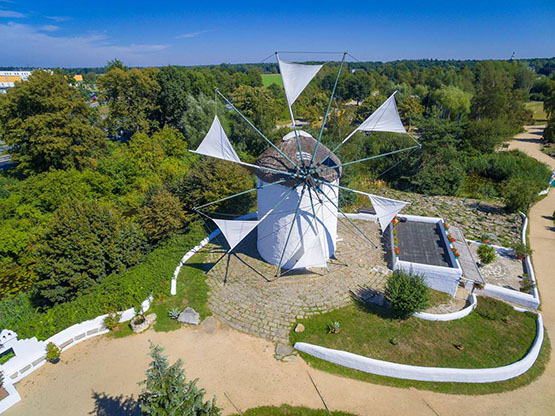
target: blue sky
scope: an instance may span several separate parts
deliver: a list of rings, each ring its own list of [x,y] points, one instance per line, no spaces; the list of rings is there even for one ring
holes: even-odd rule
[[[208,1],[91,1],[87,2],[0,0],[0,66],[103,66],[108,59],[117,58],[132,66],[179,64],[184,65],[221,63],[258,62],[276,50],[339,51],[347,50],[359,60],[386,61],[401,59],[431,58],[444,59],[507,59],[515,51],[518,58],[555,56],[555,1],[505,1],[455,2],[405,1],[385,2],[336,0],[331,2]],[[316,55],[299,58],[321,58]]]

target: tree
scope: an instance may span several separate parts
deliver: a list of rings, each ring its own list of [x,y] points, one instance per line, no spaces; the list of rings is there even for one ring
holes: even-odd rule
[[[514,133],[514,129],[503,120],[497,119],[498,120],[483,119],[479,120],[471,120],[466,128],[463,136],[469,151],[474,151],[478,153],[491,153],[500,145],[505,141],[510,139]]]
[[[470,99],[471,95],[454,86],[444,86],[440,89],[436,90],[432,92],[432,99],[441,105],[443,108],[447,110],[447,117],[453,119],[457,119],[460,112],[464,115],[468,114],[470,110]]]
[[[177,194],[187,210],[191,211],[193,207],[215,201],[252,188],[254,184],[249,172],[241,166],[231,162],[226,162],[209,158],[195,160],[190,169],[180,183],[176,184],[175,194]],[[215,204],[204,209],[238,215],[249,212],[253,202],[254,193],[244,195],[230,199],[219,204]]]
[[[69,80],[65,75],[41,70],[33,71],[27,82],[19,83],[0,98],[0,133],[7,145],[12,146],[10,152],[15,160],[20,162],[18,169],[26,174],[41,172],[51,169],[81,169],[92,165],[92,159],[98,156],[105,147],[104,135],[100,129],[89,123],[90,109],[81,98],[77,90],[69,85]]]
[[[385,297],[389,303],[394,316],[400,319],[407,319],[415,313],[424,310],[428,307],[430,299],[430,293],[429,288],[425,285],[423,276],[398,270],[393,272],[392,276],[387,281],[385,292]]]
[[[182,360],[178,359],[174,364],[169,365],[167,357],[162,354],[163,348],[151,343],[149,356],[153,358],[146,372],[146,379],[138,384],[144,386],[139,396],[139,405],[143,415],[161,416],[165,415],[186,416],[221,416],[221,410],[216,406],[215,397],[210,401],[204,401],[205,390],[197,387],[197,380],[186,381]]]
[[[188,101],[190,85],[190,79],[182,69],[173,66],[169,66],[160,69],[157,75],[157,79],[160,86],[159,103],[161,115],[161,121],[162,125],[168,125],[172,127],[178,128],[180,120],[184,113],[188,107]]]
[[[513,178],[504,183],[503,199],[507,209],[511,212],[516,212],[521,211],[526,213],[531,205],[537,200],[537,186],[533,181],[522,178]]]
[[[165,189],[157,192],[149,198],[139,214],[139,221],[144,232],[153,245],[170,237],[184,227],[185,215],[180,200]]]
[[[106,121],[106,126],[110,134],[129,137],[136,132],[149,132],[154,130],[159,126],[160,114],[159,100],[160,86],[157,80],[158,68],[135,68],[128,70],[117,67],[113,67],[98,79],[99,95],[101,100],[107,103],[109,111]]]
[[[74,200],[64,204],[55,211],[39,244],[36,258],[37,262],[36,271],[38,276],[36,297],[38,302],[47,306],[68,301],[89,290],[110,273],[123,271],[127,267],[138,262],[146,250],[145,240],[137,225],[125,219],[109,207],[96,202],[86,202]]]

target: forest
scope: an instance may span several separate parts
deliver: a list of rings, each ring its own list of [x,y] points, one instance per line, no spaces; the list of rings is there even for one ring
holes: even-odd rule
[[[276,84],[263,85],[263,75],[278,73],[276,64],[256,64],[189,67],[130,68],[116,59],[103,68],[39,70],[0,97],[0,142],[5,141],[16,167],[0,173],[0,326],[46,336],[69,324],[119,308],[132,306],[152,290],[161,292],[174,266],[155,263],[162,253],[184,253],[202,237],[206,226],[191,208],[251,188],[256,184],[254,173],[234,164],[204,159],[188,151],[198,146],[216,113],[242,159],[252,164],[267,145],[214,91],[216,87],[259,129],[275,143],[291,130],[283,88]],[[322,141],[332,149],[395,91],[400,116],[408,131],[422,144],[421,149],[344,168],[341,184],[366,191],[379,186],[430,195],[446,195],[502,202],[508,211],[527,211],[551,176],[547,167],[518,151],[502,151],[502,144],[534,122],[531,111],[524,106],[527,101],[542,101],[548,119],[545,140],[555,142],[555,58],[523,61],[446,61],[348,62],[343,66]],[[334,62],[326,64],[292,107],[306,130],[317,137],[340,63]],[[337,154],[343,162],[404,148],[413,141],[405,135],[358,132]],[[214,211],[239,215],[256,210],[252,193],[214,206]],[[350,194],[340,195],[340,203],[347,207],[355,202]],[[84,83],[76,83],[70,75],[76,72],[84,74]],[[148,265],[160,270],[156,276],[144,273]]]

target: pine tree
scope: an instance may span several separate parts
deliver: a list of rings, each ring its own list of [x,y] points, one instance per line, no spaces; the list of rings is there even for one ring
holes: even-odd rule
[[[186,381],[182,360],[178,359],[174,364],[169,365],[167,357],[162,354],[163,348],[151,342],[149,354],[153,360],[146,372],[146,380],[138,383],[145,386],[139,396],[139,401],[142,414],[156,416],[169,415],[182,416],[221,416],[221,410],[215,406],[215,397],[210,401],[204,402],[205,389],[199,389],[196,385],[197,380]]]

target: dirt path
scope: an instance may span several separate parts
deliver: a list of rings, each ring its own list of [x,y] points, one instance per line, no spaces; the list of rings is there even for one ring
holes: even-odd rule
[[[340,377],[311,369],[301,360],[291,363],[281,363],[273,359],[273,346],[267,341],[237,332],[220,326],[211,334],[199,328],[181,330],[169,333],[147,333],[116,340],[103,337],[85,342],[64,353],[62,361],[56,365],[45,365],[16,386],[23,399],[5,415],[77,415],[94,414],[107,415],[130,414],[122,411],[122,402],[129,396],[136,398],[141,388],[135,383],[142,379],[149,360],[146,355],[149,339],[164,346],[172,361],[179,357],[183,358],[188,378],[200,378],[199,385],[205,388],[210,396],[215,394],[227,414],[235,411],[224,393],[242,410],[260,405],[285,403],[315,407],[324,407],[307,374],[310,372],[330,408],[350,411],[362,416],[378,414],[385,415],[546,415],[555,414],[555,361],[551,361],[542,377],[532,384],[512,392],[476,397],[449,395],[412,389],[401,389],[370,384]],[[530,215],[530,239],[534,253],[534,264],[542,297],[544,322],[552,337],[555,332],[555,235],[551,218],[555,205],[554,191],[532,208]],[[533,132],[519,136],[510,145],[549,163],[555,169],[555,161],[539,151],[538,136]]]

